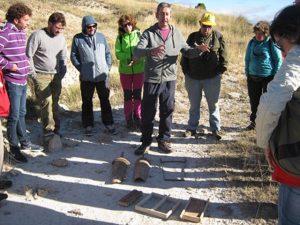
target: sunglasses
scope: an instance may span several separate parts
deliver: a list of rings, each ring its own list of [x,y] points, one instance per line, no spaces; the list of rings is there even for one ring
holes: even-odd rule
[[[97,24],[93,24],[95,25],[89,25],[85,27],[88,29],[90,29],[98,27],[97,26]]]
[[[128,26],[132,26],[132,24],[130,23],[125,23],[127,24],[123,24],[122,27],[124,28]]]

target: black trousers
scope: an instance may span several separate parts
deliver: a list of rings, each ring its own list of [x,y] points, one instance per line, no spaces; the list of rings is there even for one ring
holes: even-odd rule
[[[159,100],[159,115],[160,119],[159,124],[159,132],[158,139],[166,141],[169,141],[171,136],[172,122],[172,117],[175,105],[175,95],[176,81],[167,81],[169,82],[157,83],[151,83],[145,82],[144,84],[142,104],[142,122],[141,129],[142,135],[141,139],[142,143],[147,144],[151,144],[152,138],[153,128],[157,105],[157,100]]]
[[[81,93],[82,101],[82,124],[85,129],[88,126],[92,126],[94,125],[93,104],[93,97],[95,89],[96,89],[100,102],[101,111],[101,115],[102,121],[104,125],[110,125],[114,123],[112,113],[111,105],[109,99],[110,90],[105,86],[105,81],[94,82],[86,81],[81,81],[80,84]]]
[[[248,94],[250,101],[251,112],[250,117],[250,121],[254,123],[256,118],[257,108],[259,104],[260,98],[263,93],[267,91],[267,87],[268,83],[272,80],[274,76],[263,77],[253,76],[249,75],[247,78]]]

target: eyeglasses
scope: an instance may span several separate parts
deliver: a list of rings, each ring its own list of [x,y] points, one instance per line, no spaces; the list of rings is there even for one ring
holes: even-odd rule
[[[95,25],[89,25],[85,27],[88,29],[97,28],[97,24],[93,24]]]
[[[130,23],[123,24],[122,27],[124,28],[128,26],[132,26],[133,25],[129,22]]]

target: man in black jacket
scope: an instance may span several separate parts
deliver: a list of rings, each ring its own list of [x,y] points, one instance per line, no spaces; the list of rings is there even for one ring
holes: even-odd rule
[[[192,47],[199,46],[207,47],[207,50],[202,53],[198,58],[189,59],[183,56],[181,64],[185,77],[185,85],[187,90],[190,103],[188,127],[185,133],[188,136],[195,136],[197,128],[199,124],[200,114],[200,107],[202,96],[202,91],[204,92],[207,102],[209,110],[209,122],[212,133],[218,141],[221,139],[220,130],[221,125],[218,101],[220,92],[221,82],[221,75],[227,70],[227,57],[225,43],[222,34],[212,29],[216,25],[215,16],[211,13],[205,12],[199,22],[201,26],[199,30],[190,34],[187,41],[188,45]]]

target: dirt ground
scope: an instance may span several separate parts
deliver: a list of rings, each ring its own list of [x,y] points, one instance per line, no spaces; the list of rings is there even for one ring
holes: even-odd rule
[[[129,224],[191,224],[187,221],[182,221],[179,217],[189,198],[192,197],[209,201],[208,207],[204,214],[202,224],[212,225],[219,224],[276,224],[277,213],[274,199],[264,199],[258,198],[265,190],[263,185],[275,185],[268,181],[260,180],[261,174],[251,168],[246,171],[244,157],[230,153],[226,146],[232,146],[239,137],[246,132],[241,128],[247,124],[247,110],[243,109],[248,106],[246,100],[238,96],[231,98],[223,94],[220,100],[224,135],[221,141],[217,141],[208,132],[198,139],[184,137],[183,134],[186,127],[188,102],[185,95],[177,99],[172,140],[174,152],[167,155],[158,151],[156,141],[152,143],[151,150],[146,156],[151,165],[148,179],[144,182],[133,182],[134,164],[138,157],[133,154],[134,150],[139,144],[140,132],[129,132],[125,127],[122,108],[113,108],[118,135],[107,134],[100,120],[100,109],[95,110],[96,121],[93,136],[86,136],[80,125],[80,113],[67,111],[62,112],[62,130],[64,147],[62,151],[47,153],[26,153],[29,159],[29,163],[23,164],[6,163],[4,177],[13,181],[13,187],[7,190],[9,197],[0,203],[0,225],[45,225],[60,224],[64,225]],[[120,206],[117,201],[133,189],[144,192],[141,200],[154,193],[168,196],[181,204],[167,220],[158,218],[135,210],[137,202],[128,207]],[[160,160],[178,160],[185,158],[184,181],[166,181],[163,176]],[[122,154],[132,163],[126,171],[127,176],[122,184],[112,184],[111,180],[112,166],[111,162]],[[38,121],[28,120],[27,125],[33,143],[40,144],[41,134],[41,125]],[[182,163],[172,163],[163,167],[169,167],[165,177],[176,177],[181,176]],[[207,109],[203,105],[203,127],[207,132]],[[62,164],[54,165],[56,160],[61,160]],[[157,119],[154,126],[157,134]],[[236,106],[237,97],[241,105]],[[241,114],[238,118],[235,114]]]

